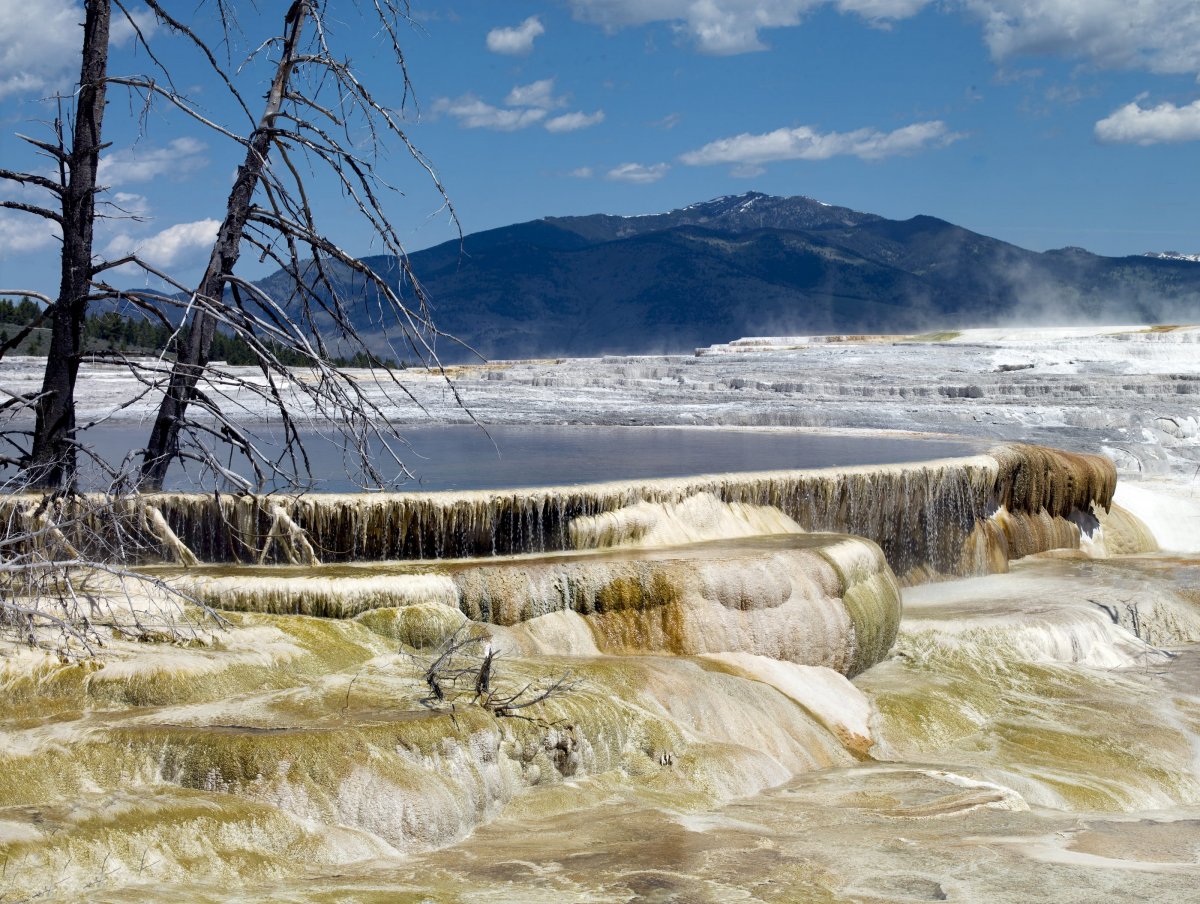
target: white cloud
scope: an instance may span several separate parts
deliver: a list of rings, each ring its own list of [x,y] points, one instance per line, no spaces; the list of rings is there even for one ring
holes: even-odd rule
[[[610,29],[659,21],[671,22],[679,32],[691,38],[702,52],[714,54],[733,54],[766,49],[758,33],[764,29],[797,26],[809,10],[826,4],[829,0],[570,0],[575,17]],[[839,0],[835,5],[843,11],[856,13],[874,22],[909,17],[925,6],[929,0]]]
[[[118,46],[123,45],[135,37],[135,27],[147,41],[157,29],[158,21],[154,14],[148,10],[135,10],[131,8],[129,17],[114,5],[111,21],[110,34],[110,43]]]
[[[44,94],[67,89],[79,72],[83,33],[80,25],[85,17],[82,8],[75,0],[38,0],[34,5],[27,0],[0,0],[0,98],[14,94]],[[124,14],[114,8],[109,38],[113,45],[119,46],[132,39],[134,31]],[[150,12],[140,11],[132,17],[147,38],[154,30],[157,21]]]
[[[1200,4],[1190,0],[1014,0],[963,0],[964,5],[982,21],[986,41],[993,57],[999,60],[1018,55],[1058,55],[1086,59],[1102,67],[1143,68],[1162,73],[1191,73],[1200,71]]]
[[[732,54],[765,49],[758,35],[760,29],[798,25],[807,8],[820,4],[821,0],[648,0],[571,0],[571,5],[577,18],[602,25],[609,29],[658,21],[672,22],[678,31],[690,37],[703,52],[715,54]]]
[[[497,27],[487,33],[486,42],[488,49],[495,53],[511,55],[526,55],[532,50],[535,39],[546,32],[538,16],[531,16],[515,27]]]
[[[112,218],[129,217],[135,217],[140,218],[148,216],[150,212],[150,204],[147,198],[139,194],[119,191],[114,193],[107,200],[109,209],[104,211],[105,215]]]
[[[1021,55],[1052,55],[1085,60],[1102,67],[1143,68],[1162,73],[1200,73],[1200,4],[1192,0],[948,0],[935,7],[957,16],[963,9],[980,23],[993,58],[998,61]],[[798,26],[809,12],[821,6],[834,6],[839,12],[856,14],[877,25],[909,18],[932,4],[930,0],[569,0],[576,17],[611,29],[665,21],[707,53],[728,54],[765,49],[760,33],[767,29]]]
[[[1141,145],[1200,140],[1200,99],[1182,107],[1169,103],[1163,103],[1153,107],[1143,107],[1136,101],[1126,104],[1095,124],[1095,135],[1101,141],[1111,143],[1135,143]]]
[[[942,120],[917,123],[888,132],[865,128],[847,132],[833,132],[821,133],[808,126],[778,129],[771,132],[758,134],[744,133],[712,142],[696,150],[684,154],[679,158],[683,163],[694,166],[730,163],[744,167],[785,160],[823,160],[838,156],[853,156],[870,160],[911,153],[931,147],[941,147],[961,138],[961,134],[949,132]]]
[[[604,121],[605,115],[603,110],[598,110],[591,114],[586,114],[582,112],[574,112],[555,117],[547,121],[544,126],[548,131],[557,133],[575,131],[591,127]]]
[[[180,267],[198,263],[208,255],[221,222],[213,218],[198,221],[176,224],[148,237],[138,237],[125,234],[114,236],[104,250],[104,256],[111,260],[135,253],[148,263],[160,268]]]
[[[35,10],[26,0],[0,0],[0,98],[17,93],[45,93],[65,86],[72,73],[78,74],[82,41],[82,29],[78,27],[83,18],[81,8],[72,0],[40,0]]]
[[[41,250],[52,245],[61,234],[61,229],[56,222],[29,214],[0,211],[0,259]]]
[[[857,14],[872,22],[883,22],[908,18],[920,12],[931,0],[838,0],[837,7],[840,12]]]
[[[670,168],[667,163],[660,163],[647,166],[642,164],[632,163],[624,163],[608,171],[605,178],[614,181],[620,181],[638,184],[647,184],[655,182],[662,178]]]
[[[482,128],[503,131],[513,131],[526,128],[543,121],[550,110],[564,105],[565,99],[554,94],[555,78],[549,78],[514,86],[506,96],[503,107],[492,105],[470,93],[457,99],[441,98],[435,103],[434,110],[455,117],[463,128]],[[602,110],[588,117],[581,113],[566,114],[549,120],[545,125],[551,131],[569,131],[595,124],[603,119]]]
[[[586,179],[591,179],[594,175],[594,171],[592,167],[584,166],[572,170],[568,175],[573,178]]]
[[[547,78],[524,85],[514,86],[505,99],[505,105],[516,107],[534,107],[547,110],[564,105],[564,99],[553,95],[554,83],[554,78]]]
[[[456,99],[442,98],[435,103],[435,111],[445,113],[458,119],[460,126],[467,128],[480,128],[504,131],[515,131],[535,124],[545,118],[546,110],[538,108],[502,108],[491,105],[470,94]]]
[[[192,138],[185,137],[172,140],[166,147],[135,146],[107,153],[101,158],[97,177],[101,184],[112,186],[135,182],[149,181],[164,175],[179,175],[195,171],[208,163],[204,155],[206,147],[203,142]]]

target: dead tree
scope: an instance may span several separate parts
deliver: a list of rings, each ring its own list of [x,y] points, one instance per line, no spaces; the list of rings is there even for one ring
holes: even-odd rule
[[[58,174],[57,180],[38,174],[0,170],[0,178],[45,190],[58,198],[60,210],[19,202],[2,202],[1,206],[25,211],[57,223],[62,229],[61,279],[57,300],[48,309],[53,329],[41,393],[32,401],[36,416],[31,447],[26,465],[31,486],[47,490],[71,485],[76,469],[75,388],[81,358],[83,325],[91,292],[97,178],[107,83],[108,48],[111,12],[110,0],[85,0],[81,74],[74,104],[74,122],[70,148],[64,147],[61,119],[56,125],[57,143],[26,139],[54,160]]]
[[[265,110],[249,140],[244,162],[239,168],[204,276],[194,296],[217,305],[240,256],[244,230],[251,213],[252,202],[267,163],[274,136],[275,121],[280,116],[294,67],[298,64],[300,40],[310,13],[309,2],[296,0],[285,14],[282,51],[267,97]],[[217,314],[202,303],[192,317],[186,339],[181,345],[146,448],[139,482],[142,489],[161,490],[169,465],[179,453],[179,432],[201,376],[207,365],[217,323]]]
[[[430,708],[454,707],[461,703],[479,706],[498,717],[522,718],[550,727],[557,724],[525,715],[524,711],[574,690],[578,684],[571,680],[571,673],[515,684],[500,677],[497,665],[498,656],[487,634],[473,626],[465,625],[448,636],[437,649],[433,658],[423,670],[422,678],[431,693],[420,702]]]
[[[296,0],[286,14],[281,33],[265,46],[279,49],[264,109],[249,135],[239,140],[246,148],[202,282],[187,298],[188,327],[179,347],[144,455],[138,483],[143,490],[160,490],[173,460],[186,456],[227,477],[230,469],[217,466],[206,436],[230,442],[254,468],[256,481],[283,473],[285,485],[309,471],[300,422],[279,389],[284,383],[303,394],[313,422],[335,428],[365,484],[378,485],[408,475],[400,454],[404,443],[385,410],[353,378],[331,363],[333,351],[358,353],[376,366],[382,363],[359,332],[343,280],[347,275],[376,312],[389,344],[397,338],[423,363],[436,366],[435,330],[421,286],[409,270],[404,249],[381,200],[390,187],[377,175],[375,155],[384,136],[396,139],[432,179],[448,208],[449,203],[431,167],[409,140],[396,113],[381,104],[330,46],[325,3]],[[399,282],[375,272],[320,231],[305,173],[323,167],[400,266]],[[269,453],[200,386],[202,379],[219,392],[254,392],[278,414],[284,431],[278,447]],[[210,366],[210,349],[218,328],[244,338],[254,352],[265,380],[261,388]],[[278,297],[238,277],[234,271],[244,247],[279,265],[286,290]],[[389,41],[407,95],[408,83],[397,28],[407,8],[394,0],[380,0],[373,5],[376,19]],[[376,383],[387,401],[408,395],[391,370],[377,366]],[[122,83],[186,108],[185,98],[150,82],[123,79]],[[303,360],[312,377],[298,384],[291,380],[293,366],[283,364],[283,350]],[[355,130],[372,137],[367,152],[356,148]],[[170,23],[202,46],[202,40],[180,22]],[[162,307],[164,300],[143,294],[139,303]],[[181,434],[191,438],[190,451],[181,449]]]
[[[437,367],[437,330],[383,202],[392,187],[377,175],[378,153],[390,136],[434,183],[453,219],[452,208],[430,164],[409,141],[398,112],[382,104],[332,47],[327,20],[332,3],[321,0],[294,0],[279,32],[255,52],[274,54],[273,77],[262,114],[252,117],[238,86],[239,73],[221,65],[213,48],[233,42],[229,4],[217,1],[207,35],[176,17],[161,0],[87,0],[79,91],[74,94],[70,147],[59,122],[55,141],[30,140],[53,160],[60,178],[0,169],[1,178],[53,193],[61,210],[14,200],[0,203],[59,223],[64,234],[60,296],[47,309],[53,337],[40,394],[10,401],[8,415],[23,407],[35,415],[31,442],[13,455],[23,461],[34,486],[51,489],[74,486],[83,424],[76,424],[75,387],[80,363],[83,326],[89,304],[114,300],[164,324],[181,325],[172,345],[156,363],[136,362],[112,353],[162,402],[132,483],[149,490],[160,489],[172,460],[192,461],[221,483],[244,490],[272,482],[285,489],[309,472],[295,407],[283,388],[296,392],[313,423],[338,433],[363,484],[377,485],[409,475],[403,464],[404,445],[386,410],[412,401],[394,375],[378,366],[371,392],[330,362],[357,356],[375,365],[402,358]],[[132,257],[111,261],[94,260],[92,242],[98,192],[96,177],[106,90],[119,86],[167,106],[242,147],[243,160],[201,285],[189,287]],[[247,118],[249,128],[219,124],[178,90],[133,13],[147,9],[168,29],[183,37]],[[375,273],[320,230],[308,182],[322,167],[399,266],[394,274]],[[404,106],[410,89],[398,32],[407,16],[407,0],[374,0],[363,14],[371,31],[384,38],[396,62]],[[130,24],[154,68],[150,75],[109,75],[108,29],[113,14]],[[224,412],[227,398],[248,392],[275,411],[283,427],[279,445],[270,449]],[[255,352],[263,380],[245,380],[236,372],[210,365],[211,340],[218,330],[242,337]],[[278,266],[283,276],[269,293],[235,275],[236,263],[245,250]],[[124,264],[140,266],[165,288],[158,291],[121,291],[108,272]],[[383,339],[368,346],[352,307],[368,305],[371,326]],[[223,466],[220,451],[232,447],[250,468]],[[291,379],[298,359],[312,374],[301,382]]]
[[[222,65],[213,47],[231,42],[230,5],[218,0],[212,20],[193,28],[158,0],[87,0],[80,84],[65,131],[60,118],[54,141],[31,142],[54,161],[59,177],[0,170],[6,181],[45,190],[59,200],[62,211],[14,200],[1,204],[58,222],[64,232],[63,277],[59,299],[45,299],[54,334],[41,393],[0,401],[14,451],[2,463],[22,466],[1,506],[0,574],[10,575],[0,589],[0,625],[35,637],[57,626],[76,644],[101,637],[79,591],[81,575],[94,584],[100,574],[133,575],[132,566],[157,555],[188,563],[188,551],[138,498],[137,488],[159,489],[172,460],[191,462],[223,486],[246,492],[272,483],[278,490],[293,487],[311,471],[302,443],[309,424],[337,429],[364,482],[378,484],[403,474],[402,439],[388,412],[408,395],[394,371],[377,365],[371,387],[333,362],[358,353],[374,364],[401,357],[436,366],[437,329],[384,206],[391,188],[376,172],[384,138],[394,139],[434,183],[452,219],[453,210],[431,166],[409,141],[399,113],[380,102],[331,46],[326,0],[295,0],[279,32],[250,56],[270,55],[273,73],[264,110],[255,118],[243,98],[239,72]],[[91,244],[100,187],[96,180],[106,94],[117,88],[170,108],[240,146],[242,162],[203,281],[190,287],[134,256],[96,261]],[[163,400],[149,442],[121,462],[104,462],[85,442],[89,424],[76,422],[75,387],[80,364],[84,318],[90,303],[122,304],[176,331],[156,360],[108,354],[141,381],[144,396]],[[199,55],[217,84],[247,117],[244,127],[219,123],[179,91],[132,12],[146,9]],[[308,180],[322,167],[398,263],[398,277],[374,272],[320,230]],[[113,75],[109,70],[107,32],[112,14],[127,20],[154,68],[150,75]],[[404,0],[371,0],[364,14],[395,55],[404,104],[410,90],[398,30],[408,14]],[[258,379],[208,360],[217,330],[243,338],[257,357]],[[240,421],[237,406],[248,396],[274,410],[284,427],[281,442],[273,447]],[[239,256],[246,251],[278,266],[284,276],[270,292],[234,273]],[[125,263],[140,267],[164,288],[125,291],[110,274]],[[364,297],[387,344],[368,346],[351,306]],[[93,495],[76,492],[78,471],[85,460],[101,473]],[[306,549],[301,537],[277,536],[265,540]],[[249,471],[229,464],[228,449],[249,463]],[[112,618],[121,630],[139,624]],[[26,490],[49,491],[39,496],[19,496]],[[0,356],[21,339],[0,345]]]

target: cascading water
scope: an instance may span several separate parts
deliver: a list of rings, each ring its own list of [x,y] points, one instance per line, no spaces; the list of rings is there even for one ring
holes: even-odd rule
[[[701,494],[735,506],[726,521],[742,521],[736,535],[780,529],[771,520],[797,524],[802,530],[847,533],[870,539],[882,548],[892,569],[901,577],[911,572],[964,573],[963,546],[976,528],[997,510],[1060,519],[1089,519],[1093,507],[1109,508],[1116,483],[1115,467],[1105,458],[1011,443],[975,457],[920,463],[802,471],[761,472],[550,488],[436,493],[276,496],[165,493],[138,501],[155,515],[144,529],[161,544],[162,521],[170,528],[170,540],[163,552],[176,558],[181,547],[205,562],[307,561],[312,554],[324,562],[450,559],[543,552],[606,544],[603,516],[636,507],[620,517],[630,538],[638,530],[636,508],[640,503],[676,507]],[[9,497],[0,506],[0,516],[12,521],[31,504],[20,497]],[[1059,536],[1036,540],[1031,552],[1056,546]],[[677,524],[696,518],[684,508]]]

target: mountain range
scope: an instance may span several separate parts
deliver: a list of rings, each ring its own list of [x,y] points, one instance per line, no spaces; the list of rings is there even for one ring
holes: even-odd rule
[[[915,332],[1007,323],[1156,323],[1196,319],[1200,312],[1200,264],[1180,257],[1146,255],[1112,258],[1074,247],[1036,253],[926,215],[898,221],[802,197],[777,197],[753,192],[694,204],[666,213],[628,217],[601,215],[546,218],[476,233],[410,255],[410,264],[426,290],[438,326],[489,358],[592,356],[607,353],[682,352],[748,335]],[[445,342],[437,348],[444,361],[466,360],[468,352]],[[379,272],[398,271],[394,258],[363,258]],[[262,282],[278,292],[279,274]],[[358,325],[368,333],[377,327],[366,320]],[[344,289],[356,291],[348,276]]]

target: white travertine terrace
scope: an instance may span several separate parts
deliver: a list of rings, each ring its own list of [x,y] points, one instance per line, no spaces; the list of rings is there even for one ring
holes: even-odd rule
[[[201,900],[637,900],[637,896],[731,901],[750,888],[763,900],[1039,900],[1191,900],[1200,866],[1200,695],[1196,694],[1200,632],[1200,365],[1196,329],[1130,328],[976,331],[924,337],[799,337],[747,340],[707,355],[511,363],[455,369],[450,378],[484,423],[668,424],[951,432],[996,441],[993,452],[955,461],[472,494],[245,498],[163,495],[147,530],[168,530],[207,564],[170,569],[229,610],[230,627],[187,646],[131,645],[116,638],[102,660],[73,664],[21,649],[0,657],[0,846],[7,858],[4,880],[19,897]],[[569,672],[578,685],[528,721],[423,707],[422,663],[469,617],[488,630],[513,687]],[[305,531],[322,566],[237,567],[271,526]],[[440,376],[410,373],[402,379],[437,412],[453,419]],[[94,370],[94,411],[131,389],[114,371]],[[28,376],[6,358],[0,380],[18,391]],[[1031,440],[1089,455],[1060,454],[1023,444]]]

